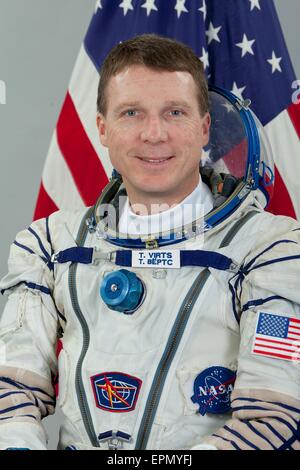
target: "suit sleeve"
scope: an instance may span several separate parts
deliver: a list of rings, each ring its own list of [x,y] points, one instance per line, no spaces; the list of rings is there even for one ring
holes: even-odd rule
[[[295,229],[271,242],[247,257],[236,276],[230,280],[230,290],[232,297],[234,314],[239,321],[241,338],[239,352],[237,377],[231,398],[232,416],[223,427],[203,441],[207,444],[214,445],[217,449],[240,450],[293,450],[300,449],[300,293],[299,285],[300,275],[300,230]]]
[[[0,284],[1,292],[8,296],[7,303],[0,320],[0,450],[9,447],[17,447],[35,449],[46,449],[47,437],[41,423],[41,419],[54,412],[55,404],[55,395],[52,383],[52,378],[57,372],[56,347],[59,329],[58,314],[53,298],[54,280],[51,258],[52,250],[48,219],[41,219],[33,224],[26,230],[19,233],[11,247],[8,265],[8,274],[2,279]]]

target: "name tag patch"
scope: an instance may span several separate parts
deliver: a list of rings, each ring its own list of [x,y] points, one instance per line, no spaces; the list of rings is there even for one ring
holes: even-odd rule
[[[149,268],[153,267],[158,268],[173,269],[180,268],[180,250],[141,250],[137,251],[132,251],[132,267],[141,268]]]

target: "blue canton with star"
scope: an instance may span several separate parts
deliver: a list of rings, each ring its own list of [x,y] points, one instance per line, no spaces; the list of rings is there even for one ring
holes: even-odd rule
[[[231,91],[242,99],[250,98],[253,110],[264,126],[291,104],[291,85],[296,78],[288,53],[277,16],[273,0],[119,0],[97,0],[94,15],[84,41],[85,49],[98,72],[104,59],[111,48],[120,42],[139,34],[154,33],[164,36],[172,37],[185,43],[193,49],[202,62],[210,83]]]
[[[282,338],[286,338],[288,334],[289,318],[271,314],[260,313],[256,331],[258,335],[259,334],[275,337]]]

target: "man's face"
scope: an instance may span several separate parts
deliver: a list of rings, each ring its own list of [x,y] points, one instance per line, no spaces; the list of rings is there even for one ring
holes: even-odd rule
[[[171,204],[180,202],[195,188],[199,180],[199,165],[202,147],[208,144],[210,119],[208,113],[202,118],[199,111],[196,86],[193,77],[187,72],[156,71],[142,66],[131,66],[110,79],[106,91],[107,111],[105,116],[100,115],[96,118],[102,144],[108,148],[113,167],[121,174],[131,202],[145,203],[152,199],[154,203],[161,202]]]

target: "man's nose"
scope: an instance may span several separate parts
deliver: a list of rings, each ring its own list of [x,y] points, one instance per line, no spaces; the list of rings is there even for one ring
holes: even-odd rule
[[[144,142],[148,142],[153,144],[167,141],[168,137],[168,131],[167,133],[166,123],[164,123],[162,118],[158,116],[151,116],[144,120],[142,131],[141,134],[141,138]]]

